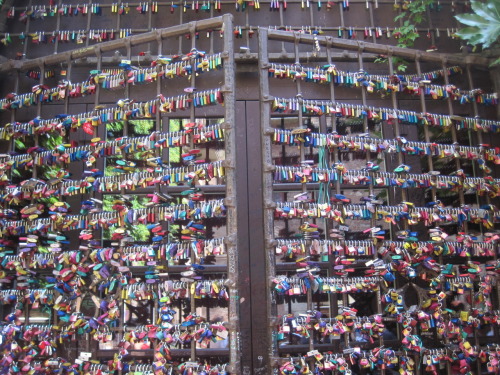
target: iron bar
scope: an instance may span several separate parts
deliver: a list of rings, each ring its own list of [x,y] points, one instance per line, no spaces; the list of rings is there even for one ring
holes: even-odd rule
[[[415,60],[418,54],[422,61],[437,62],[442,62],[443,58],[446,58],[448,63],[463,66],[469,64],[486,67],[489,63],[489,59],[469,55],[464,58],[464,55],[456,56],[447,54],[426,52],[399,47],[383,45],[355,40],[336,38],[324,36],[301,35],[301,42],[307,44],[315,44],[314,37],[316,37],[321,45],[326,46],[328,38],[330,45],[334,48],[344,49],[354,51],[361,49],[365,52],[370,53],[389,55]],[[293,43],[295,37],[293,33],[277,30],[268,30],[269,40],[279,40]]]
[[[260,120],[261,124],[262,157],[263,173],[263,187],[268,187],[272,186],[273,177],[272,172],[266,167],[272,164],[271,143],[270,137],[266,135],[266,131],[270,128],[270,116],[271,104],[270,99],[268,74],[267,73],[269,62],[267,58],[267,54],[262,53],[259,60],[259,75],[261,102]],[[265,264],[266,274],[269,281],[275,274],[275,259],[273,251],[274,227],[272,203],[273,197],[273,191],[268,188],[263,188],[263,223],[265,247]],[[265,363],[270,363],[271,359],[276,353],[275,343],[272,334],[272,325],[267,330],[267,342],[268,354]],[[268,316],[276,316],[277,309],[274,292],[270,291],[266,299],[266,311]],[[259,29],[259,51],[267,51],[268,47],[268,30],[264,29]]]
[[[129,43],[133,46],[150,42],[155,41],[158,34],[163,39],[173,37],[178,37],[190,32],[193,26],[198,30],[206,30],[221,27],[223,23],[223,17],[217,17],[213,19],[202,20],[147,32],[138,35],[134,35],[121,39],[117,39],[105,42],[99,43],[99,47],[102,53],[113,51],[122,48],[126,48]],[[0,72],[6,72],[13,69],[26,70],[36,68],[42,63],[48,66],[62,63],[69,59],[74,60],[89,57],[95,54],[96,45],[83,48],[76,49],[40,58],[28,60],[11,60],[0,65]]]
[[[233,30],[233,15],[226,14],[222,18],[224,33],[223,60],[224,58],[224,85],[222,89],[224,95],[225,111],[224,121],[230,127],[226,132],[225,148],[226,166],[226,193],[227,219],[227,234],[231,240],[227,247],[227,254],[230,303],[228,312],[230,325],[229,336],[230,347],[229,360],[229,371],[237,375],[241,373],[240,336],[239,321],[240,290],[241,286],[239,278],[240,267],[238,255],[238,211],[236,201],[238,195],[237,186],[237,176],[236,163],[237,159],[236,138],[235,87],[234,35],[231,31]]]

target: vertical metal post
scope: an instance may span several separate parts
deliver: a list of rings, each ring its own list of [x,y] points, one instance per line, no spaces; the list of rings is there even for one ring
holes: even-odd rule
[[[467,63],[466,67],[466,71],[469,89],[469,90],[473,90],[474,88],[474,84],[471,69],[471,65]],[[474,116],[476,117],[479,115],[477,102],[474,100],[472,100],[472,105]],[[478,141],[480,144],[483,143],[482,134],[481,130],[477,132]]]
[[[149,0],[148,9],[148,25],[147,30],[150,31],[151,31],[152,27],[152,13],[153,15],[152,8],[152,0]]]
[[[343,6],[342,2],[339,2],[340,21],[340,26],[339,30],[342,30],[342,36],[345,29],[344,12]],[[340,38],[340,33],[338,34],[339,38]]]
[[[94,48],[96,56],[97,63],[96,68],[99,72],[102,68],[102,59],[101,50],[99,45],[96,45]],[[95,82],[96,86],[95,98],[94,105],[96,107],[99,105],[101,88],[99,82]],[[96,136],[95,132],[95,128],[94,131],[94,136]]]
[[[329,298],[330,302],[330,317],[337,316],[338,314],[338,298],[336,293],[331,293]],[[327,40],[326,52],[327,60],[327,65],[332,65],[332,39],[330,36]],[[329,84],[330,92],[330,99],[332,103],[335,103],[335,86],[332,78]],[[331,113],[331,119],[332,133],[335,133],[337,127],[335,114]],[[339,159],[338,158],[338,149],[335,145],[333,148],[333,160],[334,164],[338,163]],[[329,270],[329,274],[331,277],[334,273],[334,262],[332,262],[330,255],[328,260],[330,265]],[[340,179],[335,180],[335,193],[340,195]],[[327,226],[325,220],[325,242],[328,238],[329,226]],[[339,351],[339,340],[335,340],[334,345],[335,351]],[[329,161],[331,161],[332,155],[329,155],[330,157]],[[331,189],[329,183],[327,189]]]
[[[303,100],[301,88],[301,80],[296,80],[296,87],[298,102],[299,111],[298,114],[298,128],[304,128],[304,122],[302,110],[303,106]],[[295,39],[294,48],[295,64],[298,68],[300,65],[300,54],[299,50],[300,38],[300,33],[294,33]],[[312,302],[312,292],[311,288],[307,288],[306,300],[307,310],[310,311],[313,309]],[[305,146],[300,145],[300,162],[303,163],[305,159]],[[312,350],[314,346],[313,343],[313,335],[309,335],[309,350]],[[307,186],[304,182],[301,187],[302,192],[307,192]],[[312,13],[312,9],[313,8],[309,7],[311,16],[311,25],[313,18]],[[305,241],[309,244],[310,241]]]
[[[185,9],[186,1],[188,0],[180,0],[179,3],[179,25],[181,25],[184,23],[183,20],[183,12],[184,14],[186,7]],[[183,36],[179,36],[178,39],[179,44],[178,48],[178,53],[179,55],[182,54],[182,48],[183,40]],[[232,28],[231,31],[232,33]]]
[[[161,36],[161,32],[157,32],[156,34],[157,42],[157,55],[160,56],[162,55],[163,43],[162,37]],[[161,111],[158,110],[155,117],[156,121],[156,125],[155,130],[158,132],[162,130],[162,126],[161,122],[162,120],[161,115]],[[156,82],[156,86],[157,96],[161,96],[161,81],[160,77],[157,77]]]
[[[303,124],[304,122],[302,110],[303,104],[303,99],[301,89],[301,80],[296,80],[296,90],[297,94],[296,96],[298,100],[298,121],[297,128],[303,128]],[[294,50],[295,64],[298,68],[300,65],[300,55],[299,51],[300,35],[297,31],[294,35],[295,41],[294,46]],[[300,152],[300,162],[302,163],[305,159],[305,146],[299,146]],[[306,184],[302,184],[302,192],[306,192],[307,188]],[[308,309],[310,309],[309,302],[308,304]]]
[[[449,80],[445,58],[442,61],[442,66],[444,81],[446,86],[450,85],[449,84]],[[458,145],[457,131],[453,122],[451,125],[451,131],[452,139],[455,145]],[[447,98],[448,109],[450,117],[453,117],[454,111],[453,113],[453,108],[452,97]],[[459,195],[460,205],[464,205],[465,201],[463,187],[459,191]],[[461,168],[461,163],[459,158],[455,158],[455,165],[457,170]],[[467,232],[468,225],[465,220],[463,224],[463,229]]]
[[[426,10],[426,15],[428,22],[428,27],[431,36],[431,40],[432,46],[435,46],[436,42],[435,40],[436,34],[435,28],[434,28],[431,16],[430,8],[428,6]],[[431,33],[430,31],[431,29],[432,31]]]
[[[24,38],[25,37],[23,41],[24,45],[23,52],[23,59],[26,59],[26,57],[28,49],[28,42],[29,44],[28,36],[30,28],[30,21],[31,17],[28,17],[26,23],[24,34]],[[29,0],[27,7],[28,8],[32,6],[33,2],[33,0]]]
[[[116,33],[120,33],[119,32],[121,28],[121,17],[120,10],[123,4],[122,0],[118,0],[117,8],[118,8],[117,18],[116,29]]]
[[[359,69],[362,73],[364,71],[363,60],[363,49],[361,45],[357,53],[358,55],[358,59]],[[367,96],[366,91],[362,85],[361,88],[361,94],[362,100],[363,110],[366,110],[367,103],[366,94]],[[369,133],[368,124],[368,120],[367,116],[363,116],[363,132],[365,133]],[[368,149],[366,152],[366,162],[370,161],[370,152]],[[373,179],[371,184],[370,182],[370,195],[373,194]],[[372,225],[373,227],[373,222]]]
[[[395,139],[396,138],[400,137],[400,127],[399,120],[396,116],[393,120],[393,125]],[[393,89],[391,92],[392,107],[397,111],[398,107],[396,94]],[[394,74],[394,68],[393,64],[392,53],[388,56],[389,69],[389,73],[392,77]],[[398,164],[403,164],[403,156],[400,150],[397,154],[398,160]],[[402,200],[406,202],[407,198],[406,191],[403,189],[401,189]],[[407,226],[407,220],[404,223],[405,229]]]
[[[250,36],[250,28],[251,26],[249,20],[249,12],[248,9],[245,13],[245,36],[246,46],[249,47],[250,47],[250,40],[249,42]]]
[[[96,70],[100,71],[102,68],[102,56],[100,46],[94,46],[96,57],[97,62],[96,66]],[[101,89],[99,82],[95,82],[96,87],[94,107],[94,111],[98,107],[100,103]],[[99,130],[103,131],[102,139],[106,139],[107,132],[106,129],[106,123],[101,129],[97,127],[93,127],[93,137],[99,137]],[[97,160],[98,166],[101,170],[105,170],[105,165],[106,161],[105,157]],[[95,197],[95,193],[93,188],[90,193],[90,197]]]
[[[309,7],[310,19],[310,23],[311,27],[316,24],[314,20],[313,6],[313,2],[311,1],[309,1]]]
[[[44,83],[45,75],[45,69],[46,71],[45,65],[43,62],[40,66],[40,85],[41,87]],[[41,117],[42,111],[42,100],[38,98],[37,108],[37,112],[36,110],[37,117]],[[33,163],[32,172],[32,176],[33,178],[37,178],[37,167],[36,163]],[[39,146],[39,135],[35,133],[34,140],[34,144],[35,146]]]
[[[192,22],[190,26],[191,48],[192,51],[196,49],[196,22]],[[192,88],[195,88],[196,82],[196,67],[194,63],[196,58],[196,54],[191,57],[192,61],[192,73],[190,77],[190,83]],[[195,122],[195,106],[191,104],[190,111],[190,122]],[[193,146],[193,140],[191,136],[189,146],[192,150]],[[190,92],[189,97],[193,99],[194,94]]]
[[[393,121],[394,136],[397,137],[395,138],[400,137],[400,132],[399,121],[396,117]],[[395,110],[397,110],[398,106],[397,105],[397,98],[396,93],[392,89],[391,94],[392,105]],[[389,68],[389,73],[391,76],[394,75],[394,69],[392,57],[393,57],[391,53],[388,58]],[[402,155],[399,151],[398,156],[398,163],[402,164],[403,160]]]
[[[124,95],[126,99],[129,99],[130,95],[130,84],[128,81],[127,76],[124,71],[123,75],[124,73],[125,86]],[[131,60],[131,44],[130,39],[126,39],[126,52],[127,60]],[[128,118],[124,118],[123,123],[123,136],[128,136],[128,132],[129,124]]]
[[[69,112],[69,100],[70,88],[68,85],[65,90],[64,110],[64,114]],[[66,76],[68,84],[71,82],[72,63],[72,61],[70,58],[67,60],[66,67]]]
[[[17,94],[19,90],[20,72],[16,70],[15,75],[15,85],[14,90],[13,92]],[[8,152],[15,151],[15,144],[14,139],[11,138],[9,141]],[[11,113],[10,120],[11,123],[14,123],[16,120],[17,109],[11,109]]]
[[[161,111],[157,109],[155,116],[155,132],[162,132],[162,120]],[[163,42],[161,35],[161,32],[156,32],[157,50],[157,55],[162,56]],[[158,149],[155,150],[155,157],[163,159],[163,154],[167,158],[167,162],[169,162],[169,152]],[[156,81],[156,87],[157,97],[161,96],[161,78],[157,76]],[[156,191],[159,192],[161,191],[161,186],[158,184],[156,187]]]
[[[427,112],[425,98],[424,87],[421,87],[419,96],[420,100],[421,110],[422,114]],[[415,64],[418,76],[421,77],[422,74],[420,60],[420,55],[417,55],[415,59]],[[430,143],[430,135],[428,127],[429,126],[424,124],[424,132],[425,142]],[[428,170],[433,171],[434,169],[432,155],[428,154],[427,157]],[[437,197],[436,187],[434,185],[431,190],[432,196],[433,201],[436,201]]]
[[[260,27],[259,32],[259,76],[260,88],[261,110],[261,128],[262,150],[262,162],[264,167],[263,176],[263,203],[264,207],[263,222],[264,236],[266,256],[266,274],[269,279],[267,284],[270,285],[271,279],[275,274],[275,257],[272,251],[272,242],[274,235],[273,212],[273,199],[272,188],[273,180],[272,171],[268,168],[272,164],[271,145],[271,140],[269,136],[270,126],[271,96],[270,98],[268,75],[269,62],[267,53],[268,49],[268,30]],[[276,352],[272,335],[272,322],[269,322],[268,333],[268,340],[265,344],[268,349],[268,357],[264,363],[269,363]],[[267,314],[270,317],[276,317],[276,304],[274,292],[270,291],[266,300]],[[268,372],[261,372],[264,374]]]
[[[58,52],[60,33],[61,15],[58,11],[56,17],[57,18],[56,23],[55,36],[56,40],[55,38],[54,54]],[[58,9],[60,8],[62,4],[62,0],[60,0],[58,3]]]
[[[280,5],[278,11],[279,11],[280,27],[283,28],[285,27],[284,22],[284,10],[282,5],[278,2]],[[282,40],[281,46],[282,54],[286,54],[285,42],[283,41]]]
[[[449,84],[449,79],[447,71],[446,61],[444,59],[442,62],[442,68],[444,81],[446,86],[450,85]],[[453,116],[453,105],[451,97],[447,98],[448,111],[450,116]],[[453,142],[457,142],[457,136],[456,129],[453,125],[451,128],[451,133]],[[456,160],[456,166],[458,170],[460,167],[460,163],[457,157]]]
[[[210,39],[210,44],[209,53],[212,54],[214,53],[214,37],[215,33],[214,30],[207,29],[207,37],[211,38]],[[210,7],[210,18],[213,18],[214,16],[214,7],[212,4]],[[211,4],[211,2],[208,2],[208,4]]]
[[[87,18],[86,33],[87,37],[85,43],[86,46],[89,46],[90,39],[90,35],[89,34],[91,26],[93,9],[92,10],[93,5],[92,0],[89,0],[88,5],[89,9],[87,13]]]
[[[474,86],[470,63],[468,64],[466,66],[466,71],[468,82],[469,90],[473,90]],[[472,99],[472,105],[474,117],[478,117],[479,115],[478,106],[476,101]],[[483,144],[483,135],[481,130],[476,131],[477,139],[477,143]],[[471,147],[473,143],[472,130],[468,128],[469,144]],[[476,163],[473,162],[472,165],[473,173],[474,177],[477,177],[477,169]],[[479,207],[480,205],[480,197],[476,193],[476,202]],[[486,195],[486,201],[489,205],[491,202],[489,195]],[[481,232],[483,231],[483,227],[480,225]]]
[[[190,79],[191,88],[195,88],[196,80],[196,67],[194,63],[195,62],[196,54],[191,56],[192,72]],[[192,22],[190,25],[191,49],[193,51],[196,46],[195,32],[196,34],[196,22]],[[188,94],[188,95],[192,102],[192,104],[190,107],[190,121],[191,123],[195,122],[195,108],[193,99],[194,95],[194,91]],[[191,340],[191,361],[196,361],[196,340]],[[191,297],[190,302],[191,311],[193,314],[196,310],[196,299]],[[196,256],[195,252],[191,252],[191,260],[194,264],[196,261]],[[193,148],[193,137],[190,137],[189,142],[189,149],[192,150]]]
[[[373,31],[372,37],[372,41],[373,43],[377,43],[376,33],[375,26],[374,18],[373,5],[372,1],[366,0],[367,1],[366,3],[368,8],[370,19],[370,26]]]
[[[235,148],[236,142],[235,90],[235,72],[234,49],[234,34],[231,32],[233,28],[233,17],[229,14],[223,15],[224,41],[224,50],[223,54],[224,64],[224,86],[222,90],[224,94],[226,132],[225,144],[226,166],[226,193],[227,219],[227,231],[229,239],[227,248],[228,268],[228,282],[230,299],[229,306],[230,338],[229,371],[233,374],[240,374],[241,370],[240,346],[239,311],[239,306],[240,302],[239,295],[240,284],[239,273],[240,268],[238,254],[238,219],[236,181],[238,176],[236,168],[236,156],[237,152]]]

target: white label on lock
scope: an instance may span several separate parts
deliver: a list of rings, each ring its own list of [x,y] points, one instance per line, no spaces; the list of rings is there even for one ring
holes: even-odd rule
[[[224,330],[217,332],[217,336],[222,338],[225,339],[228,337],[228,332],[227,330]]]
[[[318,350],[314,350],[307,352],[307,356],[310,357],[320,354]]]

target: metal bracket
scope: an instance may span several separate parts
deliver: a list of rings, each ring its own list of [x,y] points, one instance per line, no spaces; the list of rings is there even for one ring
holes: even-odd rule
[[[270,102],[274,101],[275,98],[273,96],[265,95],[262,97],[262,101],[265,102]]]
[[[223,159],[222,163],[221,163],[224,168],[229,169],[234,169],[235,167],[231,160],[226,160],[228,159],[224,160]]]
[[[276,166],[271,164],[265,164],[264,167],[264,172],[275,172],[276,170]]]
[[[265,242],[266,249],[267,248],[272,248],[276,246],[277,245],[277,241],[275,240],[266,239]]]
[[[274,210],[277,206],[275,202],[273,201],[266,201],[264,206],[265,206],[266,209],[270,209]]]
[[[228,207],[236,207],[236,203],[234,198],[232,197],[228,197],[224,198],[224,205]]]
[[[226,86],[224,86],[220,88],[220,91],[223,93],[232,93],[233,91],[229,88]]]

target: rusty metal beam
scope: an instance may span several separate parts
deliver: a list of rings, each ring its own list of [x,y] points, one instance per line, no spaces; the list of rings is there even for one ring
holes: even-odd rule
[[[196,30],[206,30],[221,27],[225,16],[210,19],[195,21],[167,28],[164,28],[120,39],[113,40],[82,48],[76,49],[39,58],[27,60],[11,60],[0,65],[0,73],[9,71],[13,69],[22,70],[37,68],[44,65],[53,65],[67,62],[69,60],[75,60],[93,56],[99,53],[103,53],[116,50],[122,48],[127,48],[127,45],[133,46],[155,41],[158,37],[162,39],[180,36],[190,32],[193,28]]]
[[[221,90],[224,94],[225,120],[229,127],[226,134],[225,146],[226,164],[226,193],[227,221],[227,234],[229,238],[227,246],[227,261],[228,287],[230,298],[228,311],[229,321],[229,338],[230,346],[228,371],[237,375],[241,373],[240,339],[239,324],[239,306],[240,302],[239,298],[240,288],[239,273],[240,269],[238,249],[239,240],[238,231],[239,223],[243,219],[238,217],[237,202],[238,193],[237,188],[237,173],[236,164],[237,160],[236,139],[235,87],[234,35],[233,31],[233,17],[230,13],[222,16],[223,26],[227,32],[224,33],[223,50],[222,56],[224,60],[224,85]]]
[[[420,58],[421,61],[441,63],[444,61],[451,64],[463,66],[470,64],[477,66],[487,67],[490,63],[490,59],[483,57],[472,55],[465,56],[430,52],[426,52],[419,50],[398,47],[378,44],[355,40],[336,38],[328,36],[304,35],[303,33],[282,31],[278,30],[271,30],[260,28],[259,31],[266,30],[269,39],[272,40],[294,43],[298,38],[301,43],[313,45],[316,38],[321,45],[325,46],[329,45],[332,48],[343,49],[353,51],[363,51],[363,53],[369,53],[395,56],[413,60]]]
[[[202,357],[224,357],[228,356],[228,349],[197,349],[197,356]],[[130,356],[137,358],[141,358],[148,359],[154,357],[154,349],[150,349],[146,350],[130,350]],[[108,358],[112,358],[118,352],[117,348],[112,350],[100,350],[96,352],[97,359]],[[171,355],[175,357],[189,357],[190,353],[190,349],[171,349]]]
[[[272,245],[272,241],[274,237],[274,230],[273,211],[271,207],[273,196],[272,185],[273,187],[273,176],[271,170],[266,169],[267,166],[272,164],[271,143],[270,137],[266,135],[266,131],[270,126],[270,112],[271,108],[268,73],[269,63],[267,52],[268,48],[268,37],[266,29],[259,29],[259,51],[263,51],[260,56],[259,63],[260,102],[261,128],[261,156],[262,180],[256,183],[262,190],[262,198],[263,222],[261,225],[263,229],[264,235],[263,247],[261,251],[261,257],[264,261],[264,267],[265,271],[264,284],[267,288],[263,297],[262,305],[260,307],[260,313],[268,316],[276,316],[276,305],[273,294],[269,287],[269,281],[275,274],[275,259]],[[271,359],[276,353],[272,332],[272,322],[265,319],[263,322],[264,326],[258,331],[259,336],[253,338],[253,341],[261,340],[261,348],[254,348],[254,354],[259,354],[261,359],[258,365],[259,367],[254,369],[254,374],[266,374],[270,373]]]
[[[235,53],[235,61],[238,65],[238,71],[256,71],[257,67],[255,65],[258,61],[258,53]],[[358,54],[345,50],[341,52],[330,52],[332,61],[341,62],[354,62],[358,61]],[[99,60],[95,57],[91,56],[74,60],[66,60],[62,65],[67,65],[67,61],[71,61],[73,67],[89,67],[96,66]],[[296,58],[294,53],[269,53],[268,58],[270,62],[279,62],[284,63],[289,62],[293,63]],[[0,73],[5,73],[13,69],[22,71],[31,69],[35,67],[34,63],[17,67],[15,60],[11,60],[0,65]],[[310,62],[321,62],[326,60],[326,53],[320,52],[315,56],[311,56],[310,53],[299,53],[299,59],[302,60],[306,59]],[[109,57],[105,56],[101,58],[102,66],[115,65],[119,63],[122,57],[121,55]],[[140,66],[150,64],[153,60],[152,56],[144,56],[142,57],[134,57],[134,63],[136,60]],[[374,53],[365,53],[361,56],[362,62],[374,62],[378,55]],[[448,61],[453,61],[458,58],[462,59],[464,55],[446,54]],[[487,65],[475,65],[471,63],[477,69],[489,70]],[[456,64],[459,65],[470,65],[467,63]],[[12,68],[5,68],[9,63]],[[47,62],[45,66],[51,66]],[[32,63],[33,60],[26,60]],[[40,67],[36,64],[36,68]],[[69,59],[72,56],[68,55]]]
[[[258,53],[235,53],[235,62],[238,63],[238,72],[249,67],[254,70],[258,69],[254,66],[258,61]],[[351,52],[345,50],[341,52],[330,52],[332,61],[341,62],[357,62],[359,58],[357,53]],[[270,62],[294,62],[296,58],[294,53],[269,53],[268,58]],[[322,62],[326,60],[327,56],[326,52],[321,52],[314,56],[309,53],[299,53],[299,59],[302,60],[306,59],[310,62]],[[95,66],[99,60],[95,57],[91,56],[72,61],[72,65],[75,67]],[[110,57],[104,56],[101,60],[103,67],[109,65],[117,65],[122,57],[119,55]],[[153,56],[138,56],[134,57],[134,62],[138,62],[139,65],[147,65],[153,61]],[[364,53],[361,57],[363,62],[373,62],[379,56],[374,53]],[[448,60],[457,58],[463,58],[463,55],[454,54],[446,55]],[[473,67],[480,69],[488,70],[488,66],[483,65]],[[0,65],[0,73],[7,71]],[[28,68],[22,67],[18,70],[28,70]],[[61,64],[67,65],[67,61]],[[11,69],[18,69],[17,66]],[[4,64],[10,64],[10,61]],[[468,65],[464,63],[460,65]]]

